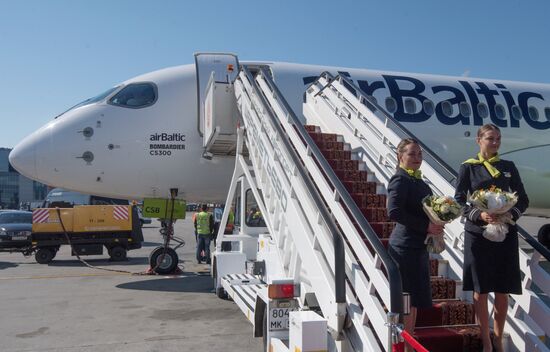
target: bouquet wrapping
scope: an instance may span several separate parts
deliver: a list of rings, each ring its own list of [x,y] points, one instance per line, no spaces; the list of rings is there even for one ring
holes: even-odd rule
[[[517,202],[517,194],[503,191],[495,186],[491,186],[488,190],[477,190],[470,196],[469,201],[473,206],[492,215],[499,215],[497,224],[489,224],[483,227],[485,228],[483,235],[486,239],[496,242],[503,242],[508,232],[508,225],[510,224],[514,225],[515,223],[508,212]]]
[[[448,223],[449,223],[460,216],[462,212],[462,207],[458,204],[454,198],[447,196],[437,196],[432,195],[425,197],[422,201],[423,209],[432,223],[443,226]],[[425,243],[427,246],[427,250],[432,253],[441,253],[445,248],[445,244],[443,234],[435,235],[437,234],[428,234]]]

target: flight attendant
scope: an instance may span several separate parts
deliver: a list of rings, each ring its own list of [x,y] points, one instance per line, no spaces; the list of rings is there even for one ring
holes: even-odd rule
[[[405,330],[412,334],[414,330],[416,319],[417,308],[427,308],[432,306],[429,265],[429,255],[424,242],[428,233],[435,234],[442,234],[443,227],[432,223],[424,212],[421,201],[425,197],[432,194],[430,187],[422,180],[421,173],[419,169],[422,163],[422,152],[420,147],[414,139],[403,139],[397,147],[397,157],[399,164],[396,172],[390,180],[388,187],[388,213],[391,220],[397,223],[391,235],[388,251],[392,258],[397,262],[401,275],[403,291],[410,293],[411,305],[411,313],[404,318]]]
[[[509,224],[509,231],[503,242],[493,242],[483,237],[484,226],[488,224],[497,223],[500,218],[496,215],[491,215],[467,204],[467,195],[479,189],[487,189],[494,185],[504,191],[517,193],[518,200],[515,206],[509,212],[515,222],[528,207],[529,201],[519,174],[513,162],[500,159],[498,153],[501,142],[501,134],[499,128],[492,124],[487,124],[478,129],[476,141],[479,147],[477,158],[469,159],[462,164],[459,170],[455,198],[464,207],[465,231],[463,281],[463,291],[474,291],[474,303],[476,316],[481,329],[481,336],[483,343],[483,351],[503,351],[502,339],[508,306],[508,294],[522,294],[519,263],[517,227]],[[494,341],[490,339],[488,304],[488,295],[491,291],[495,293],[494,316]]]

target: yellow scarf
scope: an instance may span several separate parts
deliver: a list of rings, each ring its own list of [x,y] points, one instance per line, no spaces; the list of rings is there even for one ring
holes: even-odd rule
[[[482,153],[478,153],[478,159],[469,159],[463,162],[465,163],[476,164],[483,164],[486,168],[493,178],[497,178],[501,175],[500,171],[490,164],[500,161],[498,154],[488,159],[484,159],[481,154]]]
[[[406,171],[408,175],[417,179],[421,179],[422,177],[422,173],[420,169],[415,170],[409,169],[406,168],[400,165],[400,169],[401,168]]]

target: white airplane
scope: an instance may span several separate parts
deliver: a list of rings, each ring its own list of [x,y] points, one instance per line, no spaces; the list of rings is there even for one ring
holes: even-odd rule
[[[234,157],[216,157],[209,160],[203,156],[203,125],[200,120],[198,91],[203,89],[210,73],[205,71],[199,74],[194,63],[156,71],[130,79],[69,109],[23,140],[14,148],[9,157],[10,162],[21,174],[49,185],[94,194],[120,198],[168,197],[170,188],[179,188],[179,197],[191,201],[224,201],[234,166]],[[276,83],[296,114],[301,117],[303,94],[307,86],[324,71],[346,75],[358,85],[447,163],[457,169],[462,161],[476,154],[475,136],[479,126],[491,122],[501,127],[502,137],[501,157],[514,161],[520,171],[533,207],[550,209],[550,85],[483,79],[330,67],[274,62],[255,62],[268,66]]]

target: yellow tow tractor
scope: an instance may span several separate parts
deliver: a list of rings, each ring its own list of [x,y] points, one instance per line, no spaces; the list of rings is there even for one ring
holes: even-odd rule
[[[126,260],[128,250],[142,248],[143,236],[140,222],[136,207],[129,205],[81,205],[70,208],[38,208],[33,211],[33,220],[31,238],[31,251],[35,251],[35,258],[38,263],[43,264],[51,262],[62,245],[71,245],[73,256],[96,255],[103,255],[103,247],[105,247],[112,261]]]

